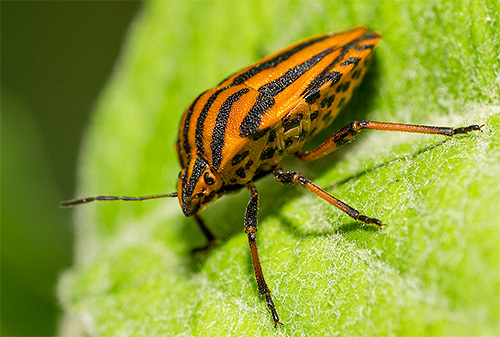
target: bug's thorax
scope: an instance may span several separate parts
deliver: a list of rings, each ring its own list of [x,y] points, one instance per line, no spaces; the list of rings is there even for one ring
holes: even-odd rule
[[[223,185],[223,181],[218,172],[211,167],[210,166],[207,161],[200,157],[195,157],[190,159],[185,167],[181,172],[178,184],[178,199],[184,214],[187,217],[205,209],[209,205],[218,198],[221,189]]]

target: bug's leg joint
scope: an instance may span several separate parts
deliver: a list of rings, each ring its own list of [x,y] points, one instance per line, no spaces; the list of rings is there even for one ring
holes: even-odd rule
[[[365,127],[371,122],[369,121],[358,121],[354,123],[357,123],[357,125],[355,129],[356,131],[360,131],[358,130]]]
[[[249,241],[255,242],[256,241],[256,237],[257,227],[256,227],[252,225],[246,225],[245,230],[245,234],[247,234]]]
[[[358,133],[359,133],[359,131],[367,126],[370,122],[368,121],[352,121],[352,122],[343,127],[341,130],[347,132],[352,136]]]
[[[353,121],[345,126],[341,129],[334,135],[332,139],[334,144],[336,148],[340,147],[352,141],[357,134],[358,134],[360,130],[366,127],[370,122],[368,121]]]
[[[277,181],[285,185],[307,184],[308,180],[300,173],[296,172],[284,172],[280,170],[276,170],[272,172],[274,176]]]

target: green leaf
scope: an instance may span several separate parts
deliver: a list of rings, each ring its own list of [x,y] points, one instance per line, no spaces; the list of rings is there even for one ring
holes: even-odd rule
[[[205,243],[193,220],[184,218],[176,200],[167,199],[137,203],[113,202],[82,206],[74,210],[78,244],[73,268],[64,274],[59,286],[60,299],[67,313],[62,331],[73,335],[84,332],[97,335],[288,335],[368,335],[459,336],[498,334],[500,277],[499,271],[500,187],[500,119],[499,4],[493,1],[359,1],[349,2],[267,2],[148,2],[132,27],[117,68],[100,99],[81,154],[79,195],[144,195],[175,192],[179,169],[173,147],[182,111],[194,97],[243,66],[304,37],[361,23],[384,32],[374,63],[360,89],[333,127],[318,137],[317,143],[354,119],[365,119],[458,126],[484,124],[484,132],[447,139],[443,137],[364,131],[354,143],[312,164],[286,160],[284,168],[299,170],[318,185],[368,215],[381,219],[388,225],[381,233],[359,224],[302,188],[282,186],[268,177],[258,182],[261,204],[258,243],[263,269],[284,325],[275,330],[264,300],[258,296],[247,240],[243,230],[243,216],[248,197],[246,192],[223,198],[201,214],[222,242],[209,252],[192,256],[189,251]]]

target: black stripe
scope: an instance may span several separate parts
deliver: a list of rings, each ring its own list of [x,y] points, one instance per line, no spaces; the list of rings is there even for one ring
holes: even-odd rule
[[[259,92],[256,102],[245,117],[240,125],[240,137],[246,137],[251,135],[257,132],[260,124],[261,116],[270,109],[274,106],[275,102],[273,97],[260,93]]]
[[[339,82],[342,76],[342,74],[336,71],[328,72],[324,71],[313,80],[304,91],[301,95],[305,95],[306,102],[313,100],[311,96],[318,94],[319,99],[319,88],[325,83],[329,82],[333,85]]]
[[[306,61],[290,69],[282,76],[262,86],[258,90],[260,92],[274,97],[283,91],[289,86],[293,84],[296,80],[302,76],[309,70],[313,67],[325,57],[332,52],[338,48],[332,47],[325,50],[320,53],[315,55]]]
[[[254,76],[263,71],[274,67],[287,60],[294,55],[299,52],[306,48],[326,39],[332,37],[329,35],[324,35],[312,40],[310,40],[298,45],[291,49],[283,53],[282,53],[267,61],[257,65],[249,69],[245,72],[239,75],[233,80],[232,85],[240,84],[243,83]],[[223,82],[227,80],[226,78]]]
[[[181,175],[183,189],[182,192],[182,196],[184,200],[184,190],[188,191],[187,190],[187,187],[186,189],[187,183],[188,172],[187,167],[183,172],[182,177]]]
[[[338,82],[343,75],[335,71],[333,72],[329,72],[337,63],[341,61],[348,52],[352,49],[362,40],[372,39],[380,36],[378,35],[367,35],[365,34],[358,38],[345,45],[342,49],[341,53],[336,57],[334,61],[327,66],[307,87],[302,93],[306,98],[310,95],[315,93],[324,84],[330,81],[334,84]]]
[[[187,190],[186,185],[187,187],[188,168],[184,169],[181,177],[182,181],[182,194],[181,192],[182,206],[184,214],[186,214],[186,213],[189,209],[187,205]]]
[[[189,184],[186,190],[187,190],[187,193],[190,197],[193,192],[197,182],[208,165],[208,163],[203,159],[197,156],[194,164],[193,169],[189,178]]]
[[[192,195],[194,191],[196,184],[208,165],[208,163],[203,159],[197,156],[191,174],[189,177],[189,184],[187,184],[187,178],[189,172],[185,171],[182,177],[183,183],[182,195],[183,205],[183,210],[186,215],[186,211],[184,209],[188,210],[188,200]]]
[[[194,107],[199,99],[205,92],[201,94],[193,101],[188,110],[187,113],[184,125],[182,137],[183,137],[183,147],[185,152],[189,157],[191,149],[189,142],[188,134],[189,132],[190,120],[192,116],[193,110],[194,112]],[[179,152],[179,158],[181,158],[180,154]],[[179,147],[179,151],[180,153],[180,148]]]
[[[370,31],[366,33],[361,37],[365,40],[369,40],[379,38],[382,36],[380,34],[376,34],[372,31]]]
[[[217,170],[221,164],[222,158],[222,149],[224,145],[224,141],[228,119],[232,109],[232,105],[241,98],[241,96],[251,91],[247,88],[244,88],[228,97],[221,107],[217,116],[216,123],[213,131],[212,138],[211,146],[212,152],[212,167]]]
[[[348,58],[343,62],[339,65],[344,66],[346,66],[352,64],[353,64],[357,65],[361,59],[358,57],[351,57],[349,58]]]
[[[320,53],[315,55],[306,61],[289,70],[281,77],[269,83],[262,86],[258,89],[259,95],[254,105],[245,117],[240,126],[240,137],[246,137],[258,131],[258,127],[261,121],[261,116],[269,110],[273,106],[275,102],[273,97],[280,93],[319,62],[327,55],[331,53],[337,48],[331,47]]]
[[[227,89],[227,87],[218,90],[208,99],[201,112],[199,118],[198,116],[197,123],[195,133],[195,140],[197,148],[197,156],[203,156],[204,152],[203,135],[204,127],[204,123],[212,104],[221,92]]]
[[[356,49],[356,51],[360,51],[368,49],[372,49],[376,46],[372,44],[368,45],[366,45],[360,46],[360,47]]]

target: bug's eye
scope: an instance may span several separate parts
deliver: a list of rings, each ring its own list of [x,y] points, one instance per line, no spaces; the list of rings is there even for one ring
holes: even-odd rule
[[[204,175],[204,182],[208,185],[213,185],[215,183],[215,179],[214,178],[210,173],[211,172],[206,172]]]

